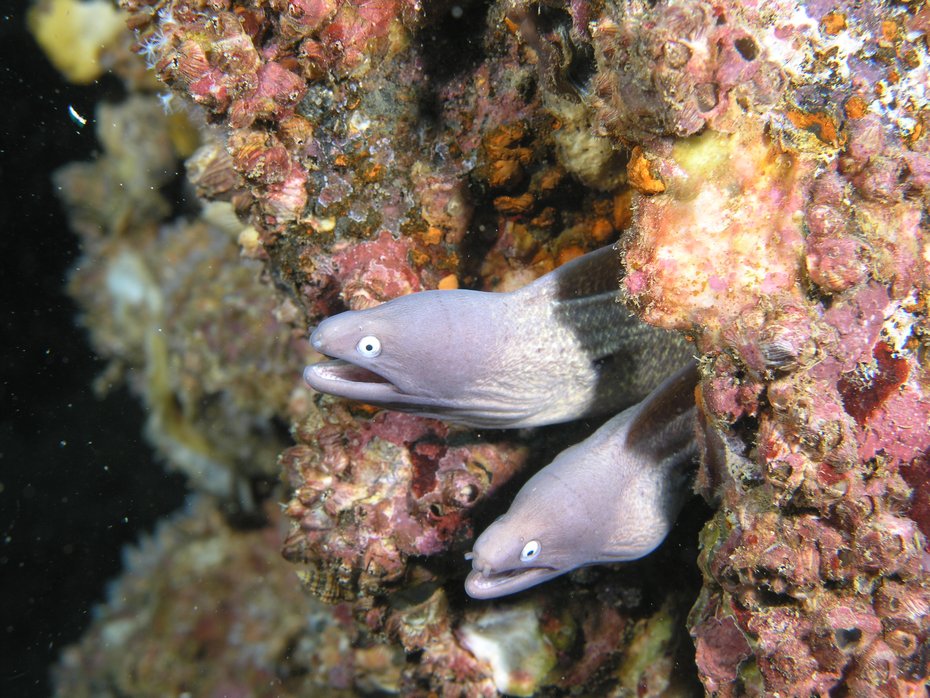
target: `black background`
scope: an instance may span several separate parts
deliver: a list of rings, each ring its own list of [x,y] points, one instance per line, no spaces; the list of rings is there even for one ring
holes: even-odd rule
[[[90,350],[75,307],[64,291],[68,270],[80,255],[80,247],[52,190],[51,171],[70,161],[92,159],[97,146],[92,122],[80,129],[68,118],[68,105],[89,118],[99,100],[121,100],[121,84],[110,76],[86,88],[65,84],[40,51],[24,26],[27,0],[4,0],[0,12],[0,237],[2,323],[0,399],[0,696],[41,696],[49,694],[48,670],[64,646],[75,641],[92,617],[93,605],[104,599],[106,582],[120,572],[123,546],[135,540],[183,501],[183,482],[178,475],[167,475],[141,435],[144,416],[139,402],[124,389],[98,399],[89,386],[105,366]]]

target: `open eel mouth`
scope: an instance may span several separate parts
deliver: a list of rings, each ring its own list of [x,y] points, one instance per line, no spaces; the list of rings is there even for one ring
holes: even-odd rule
[[[465,582],[465,590],[471,598],[482,599],[494,598],[518,592],[549,580],[562,574],[562,570],[558,570],[550,567],[527,567],[525,568],[511,569],[500,572],[493,572],[474,569],[467,576]]]
[[[402,392],[392,383],[384,377],[374,372],[341,359],[333,359],[306,366],[303,373],[303,378],[307,385],[316,391],[350,399],[377,403],[402,401],[409,401],[409,397]]]
[[[315,391],[391,409],[439,419],[452,423],[458,423],[475,428],[508,428],[519,425],[528,416],[523,404],[502,403],[493,399],[476,400],[464,390],[453,396],[432,393],[428,382],[402,389],[385,376],[343,359],[335,359],[331,359],[306,366],[303,373],[304,382]]]
[[[309,383],[308,375],[318,376],[324,380],[337,382],[358,383],[390,383],[387,379],[374,372],[341,359],[334,359],[321,362],[306,367],[304,374]]]

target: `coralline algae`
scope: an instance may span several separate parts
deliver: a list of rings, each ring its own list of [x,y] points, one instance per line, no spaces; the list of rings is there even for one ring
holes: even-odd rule
[[[686,2],[437,4],[311,0],[123,0],[139,52],[180,103],[194,106],[201,147],[187,165],[198,194],[244,220],[206,233],[203,221],[173,222],[157,173],[194,150],[178,147],[180,130],[145,106],[132,121],[151,125],[123,144],[159,143],[147,186],[136,186],[139,165],[119,170],[113,142],[93,170],[63,177],[88,252],[73,283],[101,352],[159,382],[140,393],[208,448],[230,480],[273,474],[274,421],[289,422],[295,442],[280,457],[291,490],[285,553],[312,593],[334,603],[319,634],[355,654],[319,653],[319,684],[334,689],[492,696],[499,690],[693,696],[697,680],[716,695],[920,695],[928,676],[930,429],[927,362],[930,255],[925,224],[930,166],[927,136],[928,10],[917,3]],[[528,462],[539,463],[582,433],[473,433],[301,392],[302,332],[325,316],[422,289],[458,287],[510,290],[621,234],[628,305],[647,321],[691,337],[702,355],[699,393],[702,457],[695,488],[716,511],[705,525],[695,504],[654,558],[618,568],[584,570],[517,599],[486,606],[465,603],[460,587],[473,528],[503,511]],[[487,633],[509,617],[530,626],[535,669],[514,677],[504,633]],[[112,63],[137,93],[157,89],[125,55]],[[152,353],[153,300],[172,323],[163,353]],[[183,654],[184,641],[170,637],[148,649],[169,663]],[[69,670],[113,676],[116,659],[69,663]],[[248,613],[250,600],[220,584],[210,588],[236,612]],[[184,460],[170,446],[177,433],[153,428],[153,438],[176,466]],[[229,413],[238,426],[236,439],[214,439]],[[496,649],[467,648],[476,631]],[[236,633],[214,628],[220,647]]]

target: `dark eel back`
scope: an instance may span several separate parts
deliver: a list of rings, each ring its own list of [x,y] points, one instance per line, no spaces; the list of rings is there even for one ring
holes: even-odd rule
[[[620,287],[621,265],[618,252],[611,246],[586,255],[565,267],[564,272],[558,274],[557,302],[555,316],[560,325],[572,332],[583,347],[598,375],[595,404],[590,413],[610,413],[641,400],[669,375],[694,358],[694,348],[676,333],[648,325],[636,317],[622,304]]]

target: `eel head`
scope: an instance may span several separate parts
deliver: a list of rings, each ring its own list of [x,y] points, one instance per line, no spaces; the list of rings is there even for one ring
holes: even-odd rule
[[[465,588],[469,596],[478,599],[487,599],[518,592],[546,581],[560,575],[565,571],[548,560],[551,554],[543,555],[544,542],[513,534],[506,530],[515,524],[506,514],[496,521],[476,540],[473,551],[465,556],[472,561],[473,568],[466,578]],[[549,553],[547,545],[545,552]]]
[[[588,525],[582,525],[588,518],[588,507],[577,499],[575,491],[558,477],[543,469],[532,478],[518,494],[508,512],[493,522],[476,540],[472,552],[465,556],[472,561],[472,569],[465,581],[466,592],[473,598],[484,599],[515,593],[544,582],[590,562],[598,554],[590,545],[597,545],[597,537]]]
[[[312,333],[309,340],[316,351],[332,359],[306,366],[303,379],[314,390],[393,409],[455,420],[457,412],[473,409],[469,388],[479,383],[496,345],[487,319],[488,305],[493,295],[469,291],[426,291],[395,299],[370,309],[345,312],[326,319]]]

